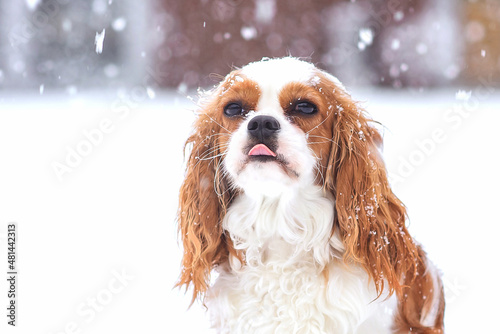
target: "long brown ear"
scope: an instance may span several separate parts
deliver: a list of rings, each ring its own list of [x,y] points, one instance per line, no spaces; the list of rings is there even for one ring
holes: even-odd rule
[[[193,297],[192,302],[206,291],[210,278],[210,273],[214,266],[224,262],[228,259],[230,245],[223,232],[221,224],[231,197],[230,190],[221,170],[221,161],[224,150],[220,141],[221,129],[216,120],[207,112],[202,111],[196,121],[194,132],[187,140],[186,147],[192,146],[190,155],[187,160],[187,169],[185,179],[181,187],[178,218],[180,236],[183,242],[184,252],[182,263],[182,272],[177,286],[186,285],[186,290],[192,283],[193,287]]]
[[[389,185],[384,164],[377,148],[381,143],[381,136],[368,122],[362,111],[351,99],[348,95],[337,91],[336,102],[341,107],[333,123],[333,142],[326,173],[325,184],[335,198],[335,225],[339,230],[346,249],[345,260],[361,263],[374,280],[379,296],[387,282],[390,293],[396,292],[400,295],[404,276],[415,274],[418,260],[417,248],[405,227],[406,210],[402,203],[393,193]],[[405,282],[412,282],[412,277],[406,277]]]

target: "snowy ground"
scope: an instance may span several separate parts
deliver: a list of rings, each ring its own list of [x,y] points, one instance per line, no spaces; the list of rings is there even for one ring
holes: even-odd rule
[[[75,97],[47,92],[40,96],[0,93],[0,262],[6,273],[6,238],[7,222],[18,223],[18,327],[6,333],[210,333],[202,307],[196,305],[186,312],[191,297],[172,287],[178,276],[181,253],[178,247],[174,220],[177,203],[177,193],[182,177],[182,145],[189,132],[194,104],[180,94],[161,92],[127,102],[111,97],[81,93]],[[499,254],[497,245],[500,228],[500,217],[497,213],[500,187],[497,126],[500,122],[500,94],[485,87],[474,87],[456,95],[458,89],[433,92],[409,92],[398,94],[389,91],[353,90],[354,97],[363,101],[370,114],[385,125],[385,155],[395,192],[408,207],[411,220],[410,229],[444,273],[447,298],[446,324],[448,333],[491,333],[497,330],[496,318],[500,312],[497,270],[494,264]],[[7,284],[3,278],[0,282],[0,304],[6,305]],[[1,328],[7,327],[3,307]],[[67,158],[71,165],[68,169],[61,169]],[[79,159],[72,151],[85,152]],[[59,169],[59,177],[54,168],[55,164]]]

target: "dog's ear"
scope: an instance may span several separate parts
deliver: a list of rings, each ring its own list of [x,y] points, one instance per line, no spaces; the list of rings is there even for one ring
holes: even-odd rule
[[[400,294],[404,275],[415,275],[418,258],[417,248],[405,227],[406,210],[402,203],[393,193],[389,185],[384,164],[378,148],[382,141],[380,134],[363,114],[363,110],[341,89],[330,89],[335,92],[334,102],[339,109],[332,123],[332,144],[325,176],[325,186],[332,194],[335,200],[335,226],[339,231],[345,247],[345,260],[361,263],[374,280],[379,295],[383,292],[385,283],[389,285],[390,294],[395,291]]]
[[[211,113],[209,105],[199,115],[194,127],[194,132],[188,139],[186,143],[186,151],[191,150],[188,154],[185,179],[180,190],[180,199],[178,216],[179,232],[183,242],[184,253],[182,263],[182,272],[177,286],[186,285],[186,290],[192,283],[193,287],[193,296],[192,303],[198,297],[202,297],[208,286],[211,271],[213,267],[226,261],[232,246],[229,238],[224,235],[221,223],[231,198],[231,194],[226,180],[223,175],[221,163],[223,152],[220,141],[221,133],[220,125]]]

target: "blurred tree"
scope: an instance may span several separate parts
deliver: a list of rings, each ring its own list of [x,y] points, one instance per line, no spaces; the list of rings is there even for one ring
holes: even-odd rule
[[[149,29],[146,25],[149,7],[143,2],[124,0],[114,4],[112,0],[62,0],[14,1],[0,0],[0,29],[2,38],[0,42],[0,72],[0,85],[8,87],[38,87],[42,84],[46,87],[69,87],[72,92],[78,87],[101,86],[113,86],[140,81],[147,65],[146,57],[141,54],[148,52],[149,39],[144,38]],[[102,53],[96,53],[95,40],[96,33],[105,30]]]
[[[463,67],[462,52],[463,45],[461,41],[459,26],[463,8],[447,0],[428,0],[390,1],[376,0],[371,2],[375,14],[367,24],[375,33],[373,47],[367,50],[364,60],[370,62],[372,70],[377,73],[379,84],[392,86],[396,88],[407,87],[423,87],[449,84],[457,79]]]
[[[289,55],[306,58],[336,75],[347,85],[375,84],[393,87],[424,87],[459,83],[476,84],[479,77],[492,76],[492,80],[500,79],[500,3],[496,0],[455,1],[451,0],[287,0],[156,0],[144,1],[122,0],[30,0],[20,1],[0,0],[0,87],[66,87],[71,92],[80,87],[112,87],[135,84],[174,87],[184,90],[200,86],[209,87],[220,80],[214,76],[227,74],[231,69],[265,57],[280,57]],[[95,40],[97,32],[104,37],[103,53],[96,53]]]
[[[226,75],[233,66],[241,66],[251,61],[259,60],[263,57],[276,57],[290,55],[308,58],[315,62],[319,61],[326,48],[325,33],[322,27],[322,11],[331,1],[320,0],[311,2],[298,0],[286,1],[260,0],[206,0],[196,1],[156,0],[157,21],[164,33],[155,58],[169,74],[163,83],[168,86],[177,86],[192,87],[212,85],[218,80],[210,79],[210,74]]]
[[[194,1],[156,0],[157,12],[164,22],[157,22],[165,31],[156,59],[169,74],[163,83],[168,86],[194,87],[199,85],[206,86],[218,81],[209,79],[210,73],[225,74],[234,66],[240,66],[263,57],[275,57],[289,55],[308,58],[322,67],[338,75],[341,80],[349,84],[381,84],[395,87],[440,85],[452,81],[459,75],[462,65],[460,56],[461,45],[457,30],[459,13],[451,1],[409,0],[306,1],[298,0],[287,1],[267,0],[208,0]]]
[[[496,0],[479,0],[477,1],[465,1],[465,21],[463,27],[463,35],[465,38],[465,59],[467,65],[463,74],[463,78],[465,82],[476,82],[480,77],[490,82],[494,82],[498,84],[500,81],[500,2]]]

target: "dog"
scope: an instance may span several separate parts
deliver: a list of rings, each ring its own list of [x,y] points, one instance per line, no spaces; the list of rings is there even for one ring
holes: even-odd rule
[[[359,333],[444,333],[444,294],[439,272],[409,233],[405,224],[407,218],[405,206],[391,191],[380,150],[382,137],[364,111],[351,97],[338,79],[308,62],[291,57],[256,61],[229,73],[219,85],[202,97],[193,133],[186,142],[187,170],[180,192],[178,223],[184,250],[181,275],[177,285],[193,289],[192,303],[198,298],[207,306],[212,322],[218,333]]]

